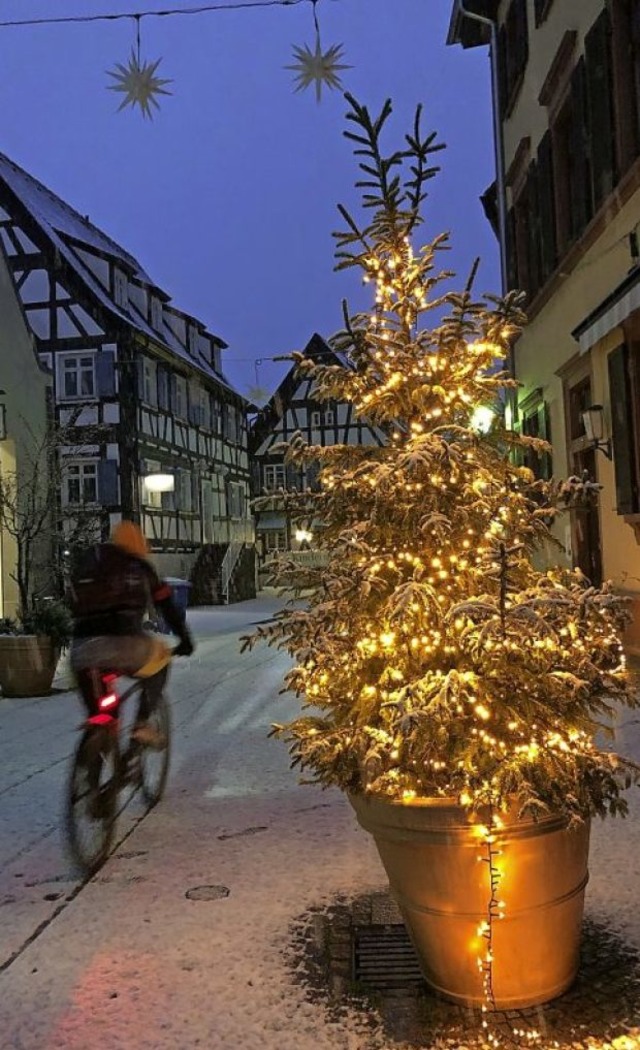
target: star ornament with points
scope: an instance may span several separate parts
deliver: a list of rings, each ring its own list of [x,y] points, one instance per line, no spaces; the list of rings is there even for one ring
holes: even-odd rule
[[[108,85],[108,89],[124,93],[124,98],[118,108],[118,112],[128,105],[134,108],[137,104],[145,118],[153,119],[152,105],[160,109],[156,96],[173,94],[163,86],[173,81],[169,79],[164,79],[155,75],[161,59],[151,62],[142,62],[133,49],[127,66],[117,62],[114,70],[107,71],[109,76],[113,77],[116,83]]]
[[[302,47],[294,46],[295,64],[284,67],[296,72],[297,91],[305,90],[315,82],[316,100],[320,103],[323,83],[328,89],[337,89],[341,88],[339,72],[353,67],[345,64],[340,64],[340,60],[343,56],[343,46],[339,44],[333,45],[323,53],[319,37],[316,41],[314,52],[306,44]]]

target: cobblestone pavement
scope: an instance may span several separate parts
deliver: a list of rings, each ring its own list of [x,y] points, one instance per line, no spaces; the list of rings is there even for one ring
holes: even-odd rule
[[[358,1003],[383,1021],[385,1031],[394,1046],[464,1050],[488,1045],[480,1011],[446,1002],[432,993],[417,972],[417,962],[395,905],[386,891],[350,900],[339,900],[327,908],[303,915],[293,931],[295,963],[303,963],[305,978],[313,995],[327,999],[338,1013],[345,1004]],[[640,951],[616,933],[588,919],[584,926],[579,974],[572,988],[560,998],[539,1008],[490,1014],[490,1031],[504,1047],[528,1047],[535,1045],[564,1050],[640,1050]],[[371,985],[358,977],[358,944],[361,931],[376,932],[383,953],[386,937],[394,947],[386,975],[379,967]],[[533,1032],[540,1033],[537,1045],[530,1036]]]

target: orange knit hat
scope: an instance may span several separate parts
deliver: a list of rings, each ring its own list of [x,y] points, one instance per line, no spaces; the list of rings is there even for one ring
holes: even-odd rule
[[[111,536],[111,542],[127,552],[140,558],[147,558],[149,554],[149,549],[147,541],[138,525],[133,522],[124,519],[113,528]]]

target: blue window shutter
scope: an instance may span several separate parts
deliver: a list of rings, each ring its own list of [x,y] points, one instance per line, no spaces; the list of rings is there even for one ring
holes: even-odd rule
[[[189,422],[197,425],[200,421],[200,405],[194,400],[191,388],[189,384],[187,384],[188,412],[188,416]]]
[[[96,379],[98,395],[102,397],[110,397],[115,395],[115,356],[114,352],[105,350],[96,355]]]
[[[98,498],[100,503],[104,506],[116,506],[119,504],[118,481],[118,463],[114,460],[103,459],[98,462]]]
[[[159,366],[157,372],[158,398],[158,406],[162,409],[169,409],[169,375],[165,369]]]
[[[142,356],[138,356],[135,360],[134,363],[136,382],[136,388],[138,396],[141,400],[144,400],[144,360]]]

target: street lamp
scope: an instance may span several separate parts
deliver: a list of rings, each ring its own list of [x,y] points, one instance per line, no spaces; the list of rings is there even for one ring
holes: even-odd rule
[[[606,457],[610,460],[612,459],[612,444],[611,439],[604,439],[604,411],[603,406],[599,404],[595,404],[585,409],[581,414],[585,432],[587,439],[591,442],[591,446],[594,450],[603,452]]]

